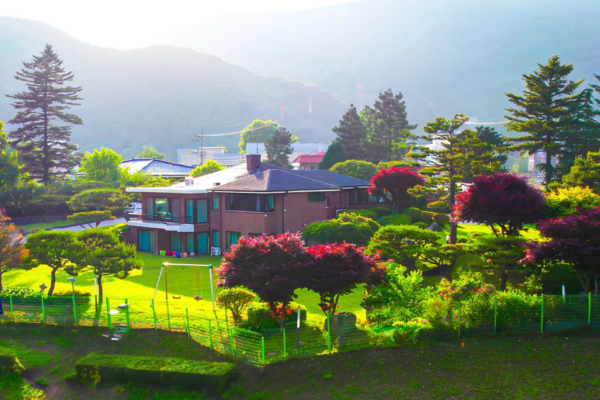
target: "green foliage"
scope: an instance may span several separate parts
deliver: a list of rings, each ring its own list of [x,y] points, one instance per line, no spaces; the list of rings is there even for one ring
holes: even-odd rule
[[[585,158],[583,157],[575,159],[574,164],[570,169],[570,173],[564,176],[562,181],[565,186],[575,186],[588,187],[594,191],[595,193],[600,195],[600,151],[598,152],[588,152]]]
[[[231,363],[199,361],[175,358],[128,356],[112,354],[103,354],[91,353],[76,362],[75,367],[79,378],[83,380],[99,381],[108,382],[123,383],[128,382],[146,385],[163,385],[196,388],[222,389],[227,379],[235,371],[235,365]]]
[[[416,318],[411,321],[399,321],[392,323],[395,328],[392,334],[392,337],[396,345],[398,345],[409,340],[416,341],[417,336],[424,331],[432,329],[431,325],[425,320],[421,318]]]
[[[248,143],[263,143],[274,135],[280,125],[278,123],[270,120],[264,121],[260,120],[256,120],[244,128],[241,132],[239,146],[241,153],[246,153],[246,147]],[[252,148],[250,153],[252,153]]]
[[[47,297],[47,294],[42,294],[38,291],[36,291],[30,288],[23,287],[9,286],[5,286],[0,292],[0,297],[7,298],[9,297],[21,299],[30,299],[34,298]]]
[[[25,368],[11,350],[0,346],[0,375],[4,374],[13,373],[19,374],[23,370],[25,370]]]
[[[414,168],[420,165],[418,162],[410,161],[382,161],[377,164],[377,168],[380,169],[390,169],[391,167],[406,168]]]
[[[331,166],[330,170],[344,175],[353,177],[364,180],[370,182],[372,177],[377,174],[379,170],[376,165],[366,161],[356,160],[351,159],[343,162],[337,163],[332,167]]]
[[[42,209],[46,215],[51,214],[59,205],[64,205],[69,196],[62,193],[62,186],[55,183],[48,183],[36,189],[36,193],[30,203]]]
[[[141,153],[137,155],[137,158],[153,158],[157,160],[162,160],[166,158],[166,155],[158,152],[155,147],[151,147],[143,146],[143,149]]]
[[[342,143],[338,138],[329,145],[322,160],[318,165],[318,169],[330,169],[334,165],[347,159],[344,152],[344,148]]]
[[[22,172],[29,174],[30,178],[37,180],[44,184],[65,177],[78,162],[77,145],[70,144],[71,136],[71,125],[82,125],[81,119],[75,115],[67,112],[71,107],[79,105],[78,101],[83,100],[77,95],[83,88],[67,86],[64,84],[74,79],[73,72],[67,72],[62,66],[62,62],[50,44],[47,44],[39,56],[33,56],[33,61],[23,63],[24,67],[14,76],[17,80],[25,83],[28,90],[8,97],[16,101],[11,105],[19,112],[9,123],[20,126],[10,134],[12,148],[18,151],[24,164]],[[68,124],[64,126],[54,125],[59,121]]]
[[[411,221],[410,217],[404,214],[394,213],[393,214],[382,217],[379,221],[379,222],[381,226],[393,225],[410,225]]]
[[[198,166],[191,172],[191,176],[196,177],[198,177],[222,170],[226,168],[221,164],[215,161],[211,160],[207,160],[205,164],[200,166]]]
[[[75,213],[67,217],[67,220],[75,224],[83,225],[88,224],[91,226],[91,223],[94,223],[96,228],[103,221],[114,219],[116,218],[111,215],[111,211],[105,210],[107,211],[92,211]]]
[[[255,299],[255,294],[247,290],[240,288],[224,288],[219,294],[216,299],[216,303],[219,307],[223,307],[230,311],[232,315],[235,325],[239,324],[243,313],[248,306]]]
[[[309,224],[305,229],[303,235],[308,241],[315,241],[321,244],[330,243],[341,243],[345,241],[349,243],[353,243],[360,246],[366,245],[374,234],[381,226],[373,219],[361,215],[357,213],[349,213],[343,212],[338,215],[336,219],[319,221]],[[374,217],[377,214],[373,213]]]
[[[421,214],[421,221],[430,224],[433,220],[434,212],[426,211],[422,211]]]
[[[84,175],[84,180],[104,182],[111,187],[118,188],[121,178],[121,171],[120,164],[123,160],[123,157],[111,149],[102,147],[100,150],[95,149],[93,153],[87,152],[81,160],[80,170]]]
[[[70,209],[74,211],[87,211],[106,210],[110,211],[113,215],[118,214],[123,211],[129,200],[128,196],[124,195],[120,190],[114,189],[87,189],[73,196],[67,203]]]
[[[283,127],[279,127],[275,132],[276,133],[265,141],[265,150],[267,154],[267,162],[282,167],[290,169],[292,168],[289,158],[289,156],[293,151],[291,144],[297,142],[297,137],[294,137],[290,131]]]
[[[450,221],[450,217],[446,214],[439,213],[435,213],[432,218],[435,223],[436,223],[440,226],[449,225]]]
[[[410,222],[413,223],[418,222],[422,220],[422,212],[421,210],[417,208],[412,207],[405,210],[404,210],[403,214],[409,217],[410,218]]]
[[[19,181],[21,177],[20,168],[17,151],[10,151],[8,140],[8,136],[4,130],[4,123],[0,120],[0,192],[6,191],[14,187]]]
[[[251,326],[258,327],[265,329],[270,329],[279,327],[278,319],[274,316],[269,306],[265,303],[254,302],[248,305],[247,310],[248,322]],[[289,321],[297,321],[297,314],[298,306],[300,306],[301,313],[300,317],[302,322],[307,320],[307,311],[306,307],[294,302],[290,302],[286,310],[286,319]]]
[[[562,287],[564,284],[567,294],[577,294],[581,287],[581,283],[577,274],[571,267],[569,264],[560,262],[547,262],[549,263],[544,263],[539,275],[543,290],[542,292],[546,294],[562,294]]]
[[[600,205],[600,195],[596,194],[592,189],[585,187],[577,187],[557,188],[557,190],[546,195],[546,205],[548,209],[548,214],[551,218],[564,217],[578,212],[578,208],[581,207],[585,209],[589,209]]]
[[[381,206],[375,206],[377,207],[372,207],[367,209],[376,213],[379,220],[380,218],[391,215],[395,212],[390,208]]]
[[[357,159],[366,158],[366,151],[365,146],[367,143],[367,133],[356,109],[352,103],[349,109],[340,121],[339,126],[332,128],[332,131],[337,134],[339,142],[343,143],[344,154],[347,159]]]
[[[341,212],[348,214],[353,214],[358,215],[375,220],[377,220],[378,216],[376,212],[371,209],[345,209]]]
[[[423,277],[421,271],[414,271],[407,273],[406,268],[398,264],[388,264],[384,278],[385,284],[375,286],[368,292],[361,305],[372,309],[366,314],[369,321],[379,327],[391,326],[396,322],[408,322],[423,315],[425,302],[430,297],[430,293],[429,289],[423,287]]]
[[[446,202],[440,201],[435,201],[428,204],[427,205],[428,209],[437,213],[449,214],[450,212],[450,208]]]

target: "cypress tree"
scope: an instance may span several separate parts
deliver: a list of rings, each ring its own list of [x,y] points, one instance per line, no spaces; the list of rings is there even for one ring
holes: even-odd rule
[[[70,144],[71,136],[71,125],[58,126],[54,123],[60,121],[73,125],[82,125],[81,119],[75,115],[65,112],[73,106],[79,105],[81,87],[64,86],[66,82],[72,81],[74,77],[73,72],[67,72],[62,66],[62,60],[48,43],[39,56],[33,56],[33,62],[23,62],[24,68],[17,72],[15,78],[26,84],[28,90],[8,97],[16,100],[12,105],[19,112],[9,123],[21,126],[10,133],[11,145],[14,149],[18,150],[24,164],[23,172],[28,172],[31,178],[46,183],[67,174],[69,170],[78,164],[79,156],[76,145]]]
[[[512,149],[523,151],[527,151],[532,154],[539,150],[546,151],[546,161],[539,167],[545,175],[545,182],[547,186],[551,181],[560,177],[560,172],[555,169],[551,163],[552,157],[559,155],[566,148],[565,141],[574,139],[581,129],[581,111],[585,102],[585,92],[575,93],[584,79],[574,82],[567,78],[573,69],[572,64],[562,65],[558,55],[552,55],[545,66],[538,63],[538,70],[531,73],[522,75],[526,88],[522,96],[508,93],[508,99],[517,107],[506,109],[510,113],[505,117],[510,121],[505,125],[508,131],[520,132],[526,134],[515,138],[506,139],[517,144]]]
[[[318,169],[330,169],[334,165],[340,162],[347,160],[347,158],[345,154],[344,147],[340,139],[338,138],[331,143],[327,149],[323,157],[322,161],[318,164]]]
[[[407,119],[406,106],[405,102],[401,93],[394,95],[391,89],[389,89],[383,93],[380,93],[379,97],[373,106],[375,119],[370,138],[371,154],[375,157],[373,162],[386,161],[392,161],[393,157],[393,150],[394,145],[405,141],[410,134],[408,131],[415,129],[418,125],[410,125]]]
[[[344,147],[345,155],[348,159],[364,160],[366,157],[364,149],[364,144],[367,137],[366,131],[355,107],[352,103],[349,109],[344,115],[338,126],[337,126],[332,129],[337,135]]]

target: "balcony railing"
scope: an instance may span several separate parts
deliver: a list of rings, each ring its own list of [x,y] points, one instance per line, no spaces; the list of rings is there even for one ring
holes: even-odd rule
[[[181,216],[174,216],[169,213],[160,213],[158,214],[129,214],[129,221],[139,222],[154,223],[159,223],[172,225],[193,224],[204,224],[208,221],[202,222],[197,222],[194,215],[188,216],[185,215]]]

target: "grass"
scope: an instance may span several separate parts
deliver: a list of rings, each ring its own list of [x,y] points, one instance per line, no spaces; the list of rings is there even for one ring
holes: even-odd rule
[[[44,230],[73,225],[73,221],[63,220],[57,220],[59,221],[38,223],[21,225],[16,228],[23,227],[26,234],[31,232],[35,230]]]

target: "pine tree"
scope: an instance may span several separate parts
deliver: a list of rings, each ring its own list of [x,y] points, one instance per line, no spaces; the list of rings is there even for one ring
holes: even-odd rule
[[[478,154],[482,154],[486,152],[493,152],[496,154],[495,159],[503,165],[505,164],[508,158],[506,154],[506,149],[507,147],[505,143],[504,137],[497,132],[494,128],[485,126],[476,126],[475,129],[477,138],[486,144],[486,147],[481,149],[477,151]]]
[[[29,173],[30,178],[38,180],[44,184],[67,174],[78,162],[79,156],[76,145],[70,144],[71,136],[71,125],[59,126],[54,123],[58,121],[74,125],[82,125],[81,119],[75,115],[65,112],[73,106],[79,105],[81,87],[64,86],[66,82],[72,81],[74,77],[73,72],[66,72],[59,57],[49,43],[39,56],[33,56],[33,62],[23,62],[24,67],[14,76],[17,80],[26,83],[27,91],[7,96],[16,100],[12,105],[18,111],[16,117],[8,122],[21,126],[10,133],[11,146],[18,150],[24,164],[23,172]]]
[[[574,82],[567,78],[574,68],[571,64],[562,65],[557,55],[553,55],[545,66],[538,63],[538,70],[531,73],[522,75],[526,85],[526,90],[521,97],[511,93],[507,94],[509,101],[517,106],[506,110],[510,113],[505,117],[510,121],[505,125],[508,131],[521,132],[526,135],[508,139],[517,144],[512,149],[526,151],[532,154],[539,150],[546,151],[546,161],[539,167],[545,175],[546,185],[560,177],[560,171],[556,170],[551,161],[556,156],[566,149],[565,140],[577,140],[578,133],[583,129],[580,117],[586,100],[584,92],[575,93],[584,79]]]
[[[405,102],[401,93],[394,95],[390,88],[382,94],[381,92],[373,107],[375,120],[372,124],[372,131],[370,135],[370,140],[371,154],[375,163],[382,161],[392,161],[394,152],[399,143],[405,142],[407,138],[411,136],[409,131],[415,129],[418,125],[410,125],[407,119],[406,106]]]
[[[349,110],[344,115],[340,121],[339,126],[334,127],[332,130],[336,133],[343,145],[347,159],[364,160],[366,157],[364,145],[367,137],[366,131],[358,114],[357,110],[353,104],[351,104]]]
[[[329,145],[322,160],[318,165],[318,169],[330,169],[334,165],[340,162],[347,160],[345,153],[343,144],[339,138],[337,138]]]
[[[292,154],[293,149],[291,144],[297,140],[285,127],[279,127],[273,136],[269,138],[265,141],[265,149],[267,153],[267,161],[272,164],[291,169],[292,167],[289,160],[289,154]]]

